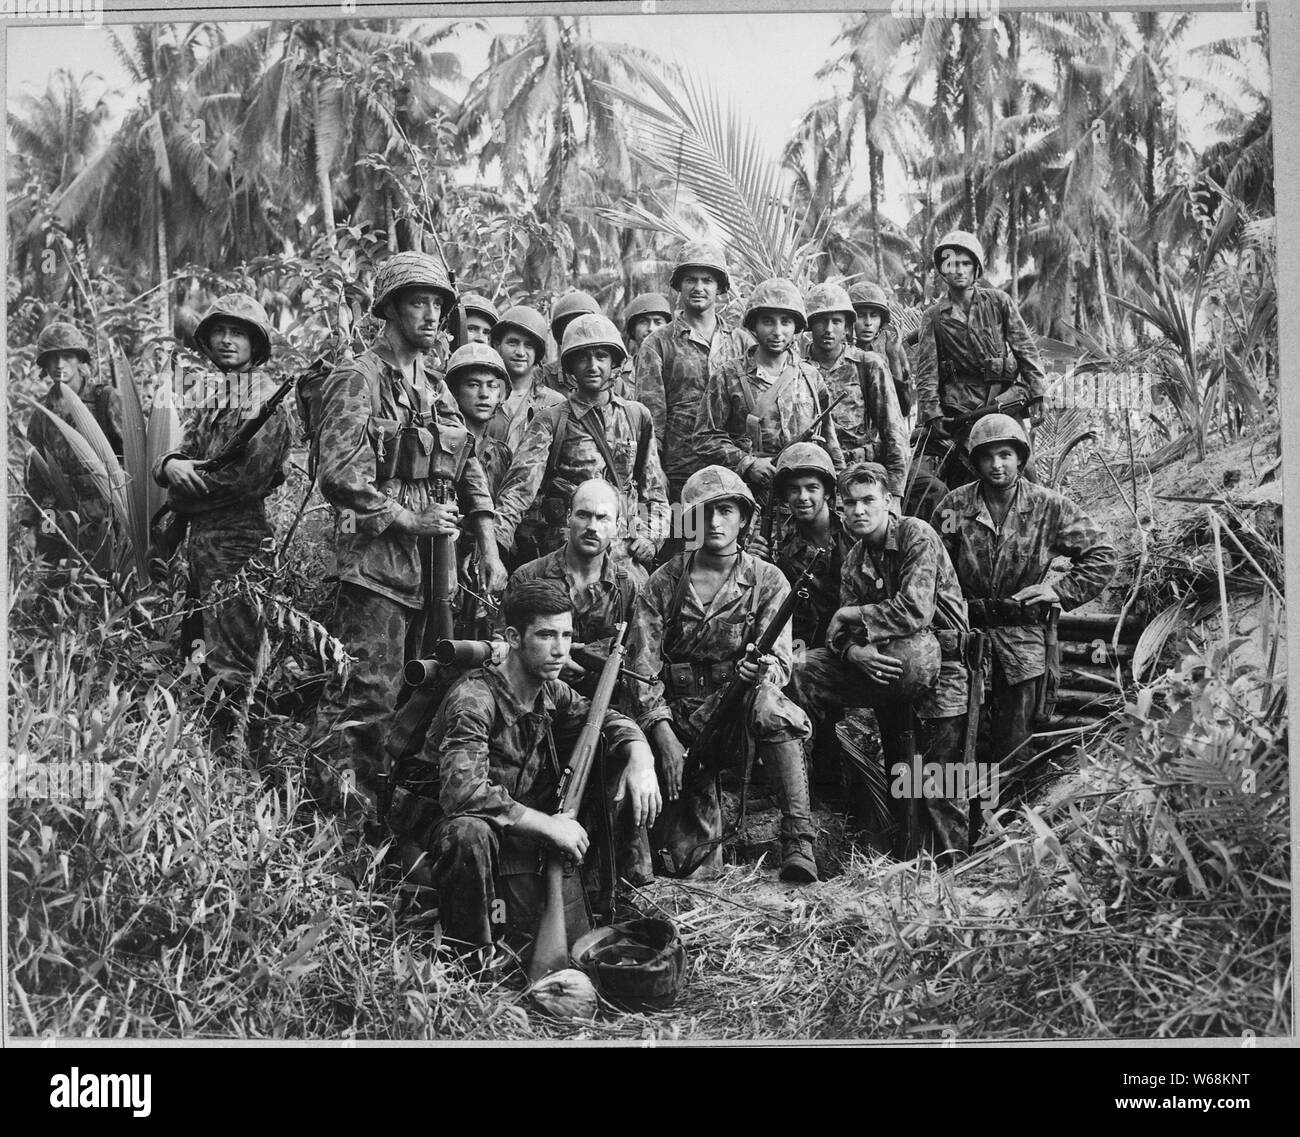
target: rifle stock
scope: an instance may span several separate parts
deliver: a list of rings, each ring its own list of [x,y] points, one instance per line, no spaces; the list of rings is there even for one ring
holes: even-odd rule
[[[625,621],[619,624],[581,732],[561,776],[557,791],[558,803],[557,815],[568,813],[576,817],[581,805],[600,739],[603,721],[613,695],[626,649],[623,642],[628,627]],[[566,868],[565,858],[553,849],[547,857],[545,872],[545,901],[538,923],[528,973],[531,983],[568,965],[568,940],[564,917],[563,880]]]

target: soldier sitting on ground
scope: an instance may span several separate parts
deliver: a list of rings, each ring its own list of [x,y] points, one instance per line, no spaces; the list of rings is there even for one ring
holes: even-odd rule
[[[575,817],[556,814],[558,775],[588,713],[589,702],[560,678],[573,636],[573,610],[567,591],[555,581],[533,579],[510,590],[503,619],[508,652],[503,662],[469,672],[454,684],[435,717],[418,758],[408,761],[392,810],[392,824],[401,839],[426,849],[445,936],[459,945],[476,949],[491,945],[498,930],[531,933],[541,906],[543,858],[552,848],[581,863],[593,845],[587,828]],[[608,756],[605,801],[600,801],[600,780],[593,777],[586,797],[592,814],[627,812],[632,827],[654,824],[662,804],[652,754],[639,727],[612,707],[604,715],[603,734]],[[571,940],[588,928],[579,888],[566,889],[566,923]]]
[[[205,469],[201,463],[216,456],[274,389],[255,371],[270,358],[271,324],[262,306],[250,296],[234,292],[217,300],[196,327],[193,339],[218,372],[198,379],[193,407],[187,411],[181,448],[156,460],[154,478],[169,489],[169,507],[188,523],[187,547],[192,594],[205,604],[201,658],[205,670],[219,679],[211,720],[214,748],[226,747],[233,756],[242,757],[247,747],[242,710],[262,642],[262,628],[257,601],[241,594],[212,604],[207,598],[214,587],[230,581],[256,556],[273,533],[264,500],[284,479],[284,466],[292,441],[287,415],[280,405],[250,441],[242,456],[220,469]]]
[[[499,541],[521,561],[534,559],[564,545],[572,491],[582,482],[597,476],[617,486],[627,531],[614,545],[616,559],[650,563],[669,532],[671,521],[664,478],[649,412],[638,402],[622,399],[612,393],[613,371],[625,352],[615,325],[601,315],[583,315],[571,323],[566,331],[561,357],[572,385],[568,399],[538,412],[515,453],[497,501]],[[540,501],[540,522],[534,523],[527,516],[536,501]]]

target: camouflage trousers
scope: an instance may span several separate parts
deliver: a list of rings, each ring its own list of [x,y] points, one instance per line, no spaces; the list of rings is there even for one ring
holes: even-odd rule
[[[256,507],[196,515],[190,519],[187,536],[187,552],[191,576],[191,590],[200,602],[203,620],[203,641],[201,645],[205,670],[218,679],[219,689],[227,696],[245,694],[255,671],[266,624],[256,602],[247,594],[219,600],[211,599],[214,588],[224,587],[261,552],[263,541],[274,534],[261,501]],[[186,645],[192,656],[196,645]]]
[[[440,816],[436,806],[400,793],[394,803],[393,824],[400,837],[425,850],[431,883],[438,893],[439,917],[445,936],[463,945],[485,946],[504,933],[523,937],[533,932],[544,898],[545,847],[535,839],[498,831],[482,818],[471,816]],[[635,843],[629,835],[646,832],[633,826],[628,801],[612,801],[623,763],[609,762],[603,803],[593,800],[596,783],[592,778],[580,817],[592,844],[580,871],[566,870],[564,893],[566,924],[570,945],[590,928],[590,915],[611,919],[615,874],[631,877],[625,858]]]
[[[872,707],[880,730],[881,759],[884,773],[895,776],[892,784],[908,787],[907,795],[890,795],[889,807],[896,830],[904,839],[894,844],[898,856],[926,845],[938,852],[962,854],[969,850],[969,796],[964,790],[966,779],[952,775],[933,779],[940,787],[953,786],[959,791],[949,796],[932,793],[923,785],[916,785],[910,770],[935,764],[942,771],[962,765],[965,716],[916,717],[913,704],[874,705],[867,694],[865,677],[826,649],[809,650],[797,664],[792,681],[800,704],[808,709],[816,736],[825,740],[831,736],[836,722],[847,707]],[[908,769],[900,782],[900,766]],[[913,721],[919,723],[919,730],[913,733]],[[849,776],[850,783],[861,776]]]
[[[330,630],[354,659],[345,680],[332,676],[317,706],[311,744],[317,760],[310,769],[308,783],[314,795],[327,809],[339,805],[343,779],[373,798],[384,737],[403,687],[403,663],[417,655],[424,626],[424,614],[352,583],[339,584]]]

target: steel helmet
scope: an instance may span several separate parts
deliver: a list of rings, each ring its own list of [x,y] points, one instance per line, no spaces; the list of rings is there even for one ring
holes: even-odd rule
[[[780,494],[783,490],[785,480],[799,472],[818,474],[826,487],[828,496],[834,493],[836,485],[836,473],[830,457],[822,446],[813,442],[797,442],[785,447],[778,456],[772,487],[774,493]]]
[[[602,314],[598,301],[588,293],[576,290],[567,293],[553,301],[551,312],[550,329],[557,342],[562,340],[567,323],[577,316],[585,314]]]
[[[42,330],[38,338],[36,360],[38,367],[43,369],[45,365],[44,360],[47,355],[57,353],[75,353],[83,363],[90,364],[91,354],[87,341],[79,330],[71,322],[54,322]]]
[[[626,349],[615,325],[604,315],[587,313],[579,315],[569,323],[564,333],[560,354],[561,366],[571,353],[590,347],[607,346],[614,356],[614,367],[619,366],[626,357]]]
[[[851,327],[855,321],[856,315],[850,295],[839,285],[827,283],[814,285],[808,296],[806,316],[810,323],[816,316],[840,313],[845,316],[847,326]]]
[[[507,380],[508,376],[500,354],[493,348],[483,343],[471,342],[457,349],[449,359],[444,379],[448,386],[453,385],[458,372],[475,368],[488,369],[501,380]]]
[[[730,292],[731,283],[724,253],[720,247],[712,243],[704,241],[693,241],[685,243],[679,253],[670,281],[670,287],[680,290],[682,274],[689,268],[703,268],[712,272],[719,277],[719,293]]]
[[[944,235],[936,245],[933,256],[936,269],[940,267],[940,256],[944,249],[949,248],[959,249],[968,253],[976,260],[976,278],[984,274],[985,256],[981,242],[974,234],[960,230],[953,230]]]
[[[886,294],[881,286],[873,282],[859,282],[852,287],[849,292],[850,301],[855,309],[861,307],[868,307],[878,309],[882,314],[882,327],[890,323],[892,318]]]
[[[796,318],[796,333],[804,330],[808,321],[803,299],[795,285],[785,278],[771,278],[758,284],[749,298],[743,325],[752,333],[755,318],[761,310],[785,312]]]
[[[425,253],[411,251],[394,254],[381,265],[376,275],[374,286],[374,299],[371,310],[374,315],[385,319],[384,305],[389,298],[400,289],[414,287],[426,287],[436,290],[442,298],[442,317],[446,317],[459,301],[445,266],[439,259]]]
[[[1015,419],[1005,414],[993,413],[978,419],[969,432],[966,444],[967,455],[974,461],[976,450],[983,446],[1001,442],[1008,442],[1015,446],[1020,455],[1022,468],[1028,463],[1031,450],[1029,439],[1022,425]]]
[[[472,292],[467,292],[459,297],[459,305],[464,308],[467,313],[476,312],[486,317],[491,325],[495,326],[499,319],[498,314],[492,302],[480,294]]]
[[[207,340],[211,330],[211,324],[220,319],[237,320],[249,329],[251,342],[251,364],[255,367],[265,363],[270,356],[270,345],[271,326],[269,318],[261,304],[251,296],[244,293],[232,292],[218,298],[208,310],[195,328],[193,338],[199,349],[206,356],[212,358]]]
[[[589,976],[600,995],[612,1004],[627,1010],[663,1009],[671,1005],[679,992],[686,963],[685,949],[676,927],[666,919],[653,917],[636,919],[593,930],[580,938],[572,947],[571,963]]]
[[[718,465],[708,465],[697,471],[689,477],[683,487],[680,500],[683,511],[697,508],[722,499],[735,498],[746,502],[753,512],[757,510],[757,503],[752,493],[741,477],[728,468]]]
[[[903,664],[903,674],[886,684],[875,682],[863,675],[859,682],[855,676],[854,695],[861,705],[876,707],[892,706],[914,700],[933,688],[937,680],[941,664],[941,648],[935,635],[927,628],[914,633],[874,644],[879,651]]]
[[[672,318],[672,306],[665,296],[658,293],[644,293],[633,298],[627,306],[623,315],[624,331],[630,334],[632,325],[636,319],[649,315],[659,314],[668,319]]]
[[[539,363],[546,355],[549,330],[546,319],[536,309],[523,305],[515,305],[506,310],[492,328],[491,343],[497,347],[507,331],[514,330],[524,333],[533,341],[536,348],[536,359]]]

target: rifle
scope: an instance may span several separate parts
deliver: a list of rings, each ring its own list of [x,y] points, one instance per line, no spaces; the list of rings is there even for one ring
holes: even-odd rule
[[[695,769],[707,769],[716,764],[721,755],[720,734],[753,687],[736,674],[729,681],[713,715],[687,753],[683,772],[688,773]],[[770,653],[782,631],[792,618],[797,605],[808,597],[808,586],[821,562],[828,554],[828,550],[818,549],[790,589],[784,601],[762,633],[748,643],[745,649],[746,655],[762,656]]]
[[[1058,604],[1051,604],[1049,611],[1045,631],[1045,672],[1036,709],[1036,718],[1041,721],[1050,718],[1055,710],[1060,677],[1060,648],[1058,634],[1058,625],[1062,607]]]
[[[212,457],[197,463],[199,470],[218,471],[229,466],[243,456],[254,438],[298,381],[298,376],[294,374],[285,379],[272,395],[263,402],[257,413],[243,423],[233,437]]]
[[[561,776],[557,790],[558,808],[555,815],[570,814],[576,816],[581,805],[600,740],[603,721],[611,700],[626,649],[623,642],[627,629],[627,622],[619,624],[581,732]],[[563,877],[572,868],[557,851],[552,850],[547,857],[545,872],[545,901],[538,923],[528,972],[529,982],[535,982],[550,973],[566,967],[568,959],[568,940],[564,916]]]
[[[841,391],[803,432],[786,444],[786,448],[809,440],[823,429],[829,418],[831,411],[841,402],[848,397],[848,391]],[[761,530],[761,535],[765,543],[770,549],[772,534],[778,503],[774,500],[772,489],[769,487]]]
[[[1001,413],[1016,418],[1024,417],[1028,412],[1028,399],[1020,391],[1010,391],[998,396],[992,405],[987,405],[954,417],[950,421],[950,426],[954,431],[963,429],[991,413]]]

